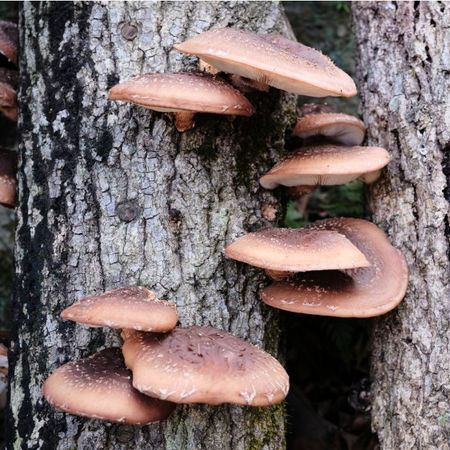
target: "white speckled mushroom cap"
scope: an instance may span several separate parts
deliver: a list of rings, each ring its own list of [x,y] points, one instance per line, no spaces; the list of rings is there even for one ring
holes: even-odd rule
[[[124,366],[122,355],[119,348],[110,348],[99,352],[87,358],[65,364],[52,373],[45,383],[43,389],[44,396],[51,405],[58,409],[71,414],[115,422],[121,422],[130,424],[143,425],[159,421],[165,420],[174,409],[175,405],[145,396],[133,388],[131,382],[131,373]]]
[[[126,365],[133,371],[133,386],[144,394],[178,403],[202,403],[213,404],[230,403],[254,406],[264,406],[274,404],[283,400],[287,394],[289,387],[288,375],[279,362],[269,354],[249,343],[227,333],[210,327],[193,326],[185,328],[177,328],[165,335],[159,335],[126,330],[121,333],[124,339],[123,351]]]
[[[304,147],[295,151],[284,158],[268,172],[260,178],[260,184],[267,189],[274,189],[280,185],[289,186],[311,186],[344,184],[354,180],[359,179],[367,183],[372,183],[380,176],[382,168],[390,162],[390,155],[385,149],[378,147],[365,147],[357,146],[349,147],[330,144]]]
[[[375,225],[362,219],[340,218],[334,218],[314,223],[312,228],[322,230],[334,230],[343,234],[364,253],[371,264],[369,267],[337,272],[317,272],[300,274],[287,282],[275,283],[261,291],[261,299],[269,305],[276,308],[298,313],[343,317],[369,317],[381,315],[395,308],[403,298],[407,289],[408,277],[408,270],[404,256],[390,244],[384,232]]]
[[[348,146],[358,146],[363,142],[365,134],[365,127],[363,122],[357,118],[351,115],[340,113],[316,113],[306,115],[297,119],[296,127],[293,132],[293,135],[303,138],[315,136],[322,136],[333,139],[335,141]]]
[[[259,35],[249,31],[232,28],[220,28],[205,32],[191,38],[182,43],[174,45],[174,48],[182,52],[195,55],[221,71],[239,75],[290,92],[317,97],[332,96],[354,96],[357,91],[353,80],[344,72],[335,66],[331,60],[320,52],[297,42],[285,38],[279,35]]]
[[[16,200],[16,195],[17,183],[16,179],[17,163],[17,156],[15,152],[0,149],[0,204],[9,207],[14,207]]]
[[[365,257],[344,235],[334,231],[321,231],[305,229],[268,228],[255,232],[249,233],[237,239],[225,249],[225,255],[230,258],[261,268],[274,271],[291,272],[322,270],[330,270],[360,267],[366,267],[370,264]]]
[[[109,90],[109,98],[113,100],[124,100],[153,110],[167,112],[178,112],[182,111],[212,113],[228,115],[251,116],[254,112],[254,108],[242,94],[227,83],[208,74],[192,73],[148,73],[118,84]]]
[[[139,330],[157,332],[167,332],[174,328],[178,320],[176,305],[167,301],[157,299],[155,293],[142,286],[130,286],[109,291],[102,294],[84,298],[62,311],[61,318],[65,320],[70,320],[92,326],[99,326],[115,328],[129,328]]]

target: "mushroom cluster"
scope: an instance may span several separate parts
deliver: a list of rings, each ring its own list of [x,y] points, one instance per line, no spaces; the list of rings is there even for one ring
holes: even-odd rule
[[[70,413],[112,421],[143,424],[166,419],[177,403],[236,404],[240,405],[265,406],[283,401],[289,389],[289,378],[281,364],[268,353],[224,331],[201,326],[177,327],[178,317],[175,304],[155,298],[155,294],[144,287],[132,286],[85,298],[61,312],[61,318],[90,326],[122,329],[123,347],[104,350],[90,357],[66,364],[55,371],[45,382],[44,395],[54,407]],[[401,301],[407,286],[407,268],[403,255],[391,246],[383,232],[374,225],[361,219],[329,219],[302,229],[270,228],[247,234],[226,247],[225,256],[265,269],[276,282],[261,291],[261,300],[274,307],[301,313],[356,317],[367,317],[387,312]],[[173,46],[176,50],[199,58],[199,73],[149,73],[136,76],[111,88],[108,95],[111,100],[122,100],[157,111],[175,113],[177,130],[183,132],[192,129],[196,112],[238,116],[250,116],[256,111],[243,94],[252,88],[267,92],[269,86],[298,94],[318,97],[333,96],[351,97],[357,93],[352,79],[327,57],[318,51],[275,34],[260,34],[232,28],[221,28],[205,32]],[[368,183],[374,182],[391,158],[383,148],[362,146],[365,130],[363,123],[355,117],[333,112],[327,106],[307,105],[300,110],[294,134],[305,141],[305,145],[287,156],[260,179],[262,188],[274,189],[280,184],[303,192],[322,184],[339,184],[358,179]]]
[[[367,317],[383,314],[394,308],[404,298],[409,273],[403,255],[391,245],[382,231],[369,222],[358,219],[337,218],[317,223],[302,229],[283,229],[269,228],[244,235],[225,248],[225,256],[266,270],[268,275],[277,282],[261,291],[261,299],[270,306],[294,312],[345,317]],[[317,51],[278,35],[256,35],[246,31],[230,29],[220,29],[204,33],[176,46],[178,50],[199,56],[210,70],[230,72],[241,78],[249,79],[298,94],[318,97],[329,96],[351,96],[356,94],[356,88],[351,78],[339,69],[326,57]],[[344,184],[357,179],[370,184],[378,180],[382,170],[391,160],[385,148],[361,146],[365,136],[365,127],[362,121],[348,114],[337,113],[327,105],[306,104],[300,109],[292,135],[303,140],[303,145],[286,156],[259,179],[263,188],[272,190],[281,185],[289,188],[289,192],[296,197],[312,192],[317,186]],[[276,57],[278,64],[275,68],[271,63]]]
[[[403,298],[407,289],[408,273],[405,257],[390,244],[385,234],[375,225],[365,220],[346,218],[335,218],[316,222],[302,229],[266,229],[245,235],[228,246],[225,250],[225,255],[233,259],[266,269],[271,277],[277,282],[263,289],[260,294],[262,300],[270,306],[292,312],[341,317],[370,317],[383,314],[396,307]]]
[[[308,104],[298,110],[298,116],[296,125],[293,131],[293,135],[304,140],[304,145],[290,153],[270,170],[260,178],[260,185],[266,189],[273,189],[281,185],[291,188],[291,192],[299,194],[310,193],[319,185],[335,185],[344,184],[358,179],[366,183],[373,183],[380,177],[382,169],[390,162],[390,154],[382,147],[361,146],[365,135],[365,128],[363,123],[357,118],[347,114],[333,112],[331,108],[325,105],[312,105]]]
[[[271,86],[301,95],[328,96],[352,96],[356,94],[356,87],[352,79],[344,72],[334,65],[332,61],[317,50],[275,34],[260,35],[252,32],[233,28],[219,28],[202,33],[174,46],[178,51],[199,57],[199,73],[147,73],[118,84],[109,90],[109,99],[127,101],[157,111],[175,113],[177,131],[184,132],[194,127],[194,113],[209,113],[238,116],[251,116],[256,111],[241,91],[252,89],[266,91]],[[227,78],[235,87],[227,83]]]
[[[123,347],[105,349],[87,358],[65,364],[54,371],[44,383],[43,393],[48,402],[56,408],[72,414],[110,421],[139,425],[165,420],[175,408],[175,403],[202,403],[211,404],[230,403],[253,406],[265,406],[277,403],[284,399],[289,389],[288,375],[278,361],[266,352],[226,332],[209,327],[177,327],[178,317],[176,307],[173,303],[158,299],[152,291],[140,286],[130,286],[83,298],[61,312],[61,319],[74,321],[88,326],[117,328],[122,330]]]

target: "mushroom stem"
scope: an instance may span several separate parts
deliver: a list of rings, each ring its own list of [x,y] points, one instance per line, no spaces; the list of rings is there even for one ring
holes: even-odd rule
[[[288,188],[288,191],[289,195],[296,199],[299,199],[305,196],[310,194],[315,190],[317,186],[315,185],[302,185],[298,186],[293,186]]]
[[[198,67],[201,72],[208,73],[212,75],[217,75],[219,72],[219,70],[210,64],[201,59],[199,59]]]
[[[280,281],[289,279],[293,274],[293,272],[280,271],[276,270],[272,270],[266,269],[266,274],[271,278],[276,281]]]
[[[310,197],[311,197],[311,193],[307,193],[302,196],[301,197],[296,199],[297,209],[298,212],[303,218],[306,214],[306,212]]]
[[[180,111],[175,113],[176,121],[176,129],[180,132],[184,132],[194,128],[195,124],[194,119],[194,113],[192,112],[184,111]]]
[[[237,75],[234,74],[229,76],[231,84],[243,92],[247,92],[255,90],[265,92],[269,91],[269,84],[255,80],[254,80]]]

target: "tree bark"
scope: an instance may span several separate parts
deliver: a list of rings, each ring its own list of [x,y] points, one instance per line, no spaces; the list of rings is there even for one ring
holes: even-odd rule
[[[436,2],[387,2],[353,3],[353,13],[357,45],[359,49],[359,78],[364,119],[369,128],[368,143],[387,147],[393,158],[383,179],[372,188],[368,195],[374,222],[387,230],[393,244],[405,253],[410,269],[410,282],[407,296],[398,309],[376,323],[372,364],[373,392],[373,428],[378,434],[383,449],[448,449],[450,434],[450,347],[449,236],[450,165],[449,161],[450,139],[450,3]]]
[[[120,344],[117,332],[61,322],[59,312],[82,296],[129,284],[141,284],[155,290],[159,296],[177,302],[181,325],[202,324],[221,328],[278,354],[278,315],[261,304],[256,293],[264,277],[261,271],[224,259],[223,246],[246,231],[272,224],[271,205],[281,210],[275,198],[258,187],[258,176],[270,167],[283,149],[285,129],[295,114],[294,98],[272,89],[269,94],[256,93],[249,97],[259,112],[250,119],[207,115],[196,117],[197,129],[180,135],[175,129],[173,116],[107,100],[107,88],[138,73],[193,69],[197,61],[170,49],[173,44],[212,27],[240,26],[257,31],[291,32],[280,5],[270,2],[81,2],[27,3],[21,5],[20,155],[18,221],[16,239],[16,280],[14,331],[11,362],[11,393],[8,429],[8,448],[85,449],[279,449],[284,447],[284,406],[267,408],[180,406],[166,424],[143,427],[132,427],[79,418],[53,410],[42,397],[41,386],[51,371],[65,362],[85,356],[104,347]]]

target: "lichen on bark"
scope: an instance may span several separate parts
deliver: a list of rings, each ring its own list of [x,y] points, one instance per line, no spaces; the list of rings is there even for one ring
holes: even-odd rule
[[[261,213],[263,203],[277,204],[275,197],[259,189],[258,176],[278,159],[283,147],[285,129],[294,117],[294,98],[277,91],[249,96],[259,111],[252,119],[198,115],[196,129],[182,135],[175,131],[173,117],[126,104],[108,102],[107,91],[113,84],[139,73],[194,69],[195,59],[171,50],[173,44],[215,26],[237,26],[259,31],[291,33],[280,5],[272,2],[31,2],[23,3],[20,15],[21,41],[19,202],[16,241],[16,286],[11,366],[11,397],[8,424],[8,448],[107,449],[143,448],[160,449],[279,449],[284,447],[284,415],[282,406],[263,410],[233,406],[180,406],[167,424],[139,427],[101,423],[56,412],[42,398],[41,385],[50,372],[64,362],[87,355],[103,347],[119,343],[117,332],[84,327],[59,320],[61,310],[82,296],[129,284],[141,284],[155,290],[159,296],[176,302],[182,325],[201,324],[215,326],[278,353],[278,316],[259,302],[257,292],[264,279],[262,272],[224,259],[223,246],[244,232],[270,224]]]

